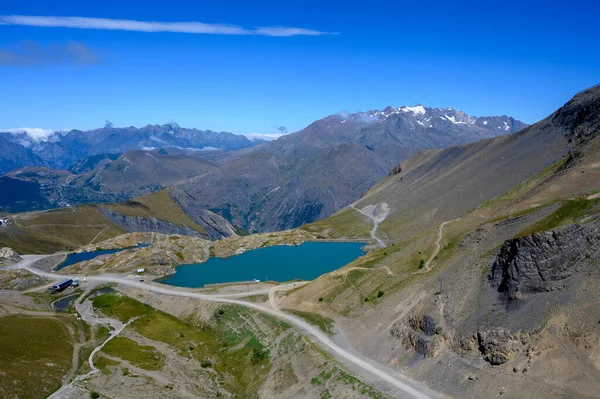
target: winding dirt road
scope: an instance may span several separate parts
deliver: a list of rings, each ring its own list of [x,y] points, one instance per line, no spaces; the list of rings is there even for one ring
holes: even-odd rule
[[[94,357],[107,343],[118,335],[132,322],[137,318],[130,319],[127,323],[123,323],[118,320],[110,318],[99,318],[90,313],[91,303],[88,303],[88,308],[80,305],[76,307],[81,317],[87,322],[92,324],[109,325],[113,327],[108,338],[99,345],[93,349],[88,358],[88,363],[91,370],[87,373],[76,377],[68,384],[63,386],[47,398],[50,399],[61,399],[72,398],[77,390],[76,383],[80,381],[84,380],[100,371],[95,365],[93,361]]]
[[[361,369],[377,379],[385,383],[404,398],[417,398],[421,399],[438,397],[440,395],[422,385],[399,374],[389,370],[369,359],[345,350],[337,345],[318,328],[295,316],[285,313],[278,309],[276,305],[272,308],[257,304],[234,299],[230,297],[189,292],[182,289],[143,282],[120,276],[107,274],[108,275],[87,276],[88,282],[111,283],[117,283],[134,288],[159,294],[184,297],[219,303],[223,303],[243,306],[278,318],[287,322],[320,343],[320,346],[339,358]],[[74,275],[59,275],[42,271],[31,266],[32,260],[25,260],[12,266],[16,268],[24,268],[35,274],[54,280],[68,278],[80,278],[84,276]],[[275,294],[276,288],[282,289],[290,284],[269,289],[269,299]]]

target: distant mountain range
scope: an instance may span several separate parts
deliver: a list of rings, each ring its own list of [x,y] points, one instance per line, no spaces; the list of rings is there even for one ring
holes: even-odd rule
[[[124,128],[106,127],[87,131],[73,130],[62,132],[55,132],[42,138],[33,136],[24,131],[0,132],[0,149],[4,149],[8,141],[22,154],[10,161],[5,158],[9,154],[3,150],[0,156],[0,173],[4,173],[20,167],[36,165],[42,165],[57,169],[67,169],[88,156],[106,153],[122,153],[133,150],[171,147],[204,151],[228,151],[246,148],[262,143],[262,140],[250,140],[245,136],[222,132],[182,128],[175,123],[160,125],[148,125],[142,128],[130,127]]]
[[[303,130],[253,148],[229,155],[227,162],[214,171],[178,185],[176,196],[186,211],[198,206],[212,210],[251,232],[269,231],[291,228],[326,217],[359,198],[361,194],[388,174],[397,163],[426,148],[444,148],[517,131],[528,125],[507,116],[473,118],[460,111],[449,109],[432,109],[420,105],[413,107],[388,108],[368,112],[332,115],[315,122]]]
[[[11,194],[0,198],[0,208],[12,212],[92,202],[115,202],[150,193],[168,187],[170,194],[192,219],[206,210],[219,214],[237,226],[252,232],[279,230],[294,227],[327,217],[360,197],[362,193],[389,174],[395,165],[423,149],[447,147],[514,132],[528,125],[507,116],[474,118],[451,108],[430,108],[418,105],[350,114],[341,113],[318,120],[299,132],[283,136],[272,142],[257,142],[232,134],[181,128],[174,124],[119,129],[110,127],[84,132],[75,130],[65,133],[57,133],[42,141],[36,141],[24,133],[0,133],[0,144],[21,146],[19,158],[6,165],[33,165],[7,173],[0,178],[0,190],[11,189]]]

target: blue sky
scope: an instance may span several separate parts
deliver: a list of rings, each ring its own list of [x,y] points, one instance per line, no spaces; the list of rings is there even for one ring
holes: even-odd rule
[[[0,128],[36,127],[94,129],[109,120],[117,126],[142,125],[175,121],[182,126],[238,133],[274,133],[281,124],[293,132],[326,115],[345,110],[352,112],[421,103],[428,106],[457,108],[475,116],[507,114],[530,124],[548,115],[577,92],[600,82],[600,44],[596,27],[600,8],[596,1],[501,1],[355,2],[299,1],[295,2],[245,1],[33,1],[21,0],[0,6]],[[60,27],[66,25],[81,26],[95,24],[100,28],[111,24],[132,29],[206,31],[217,33],[158,32]],[[107,20],[60,20],[55,17],[103,18]],[[109,20],[151,21],[163,23],[148,25]],[[169,23],[196,21],[207,25],[173,25]],[[32,22],[30,16],[44,17]]]

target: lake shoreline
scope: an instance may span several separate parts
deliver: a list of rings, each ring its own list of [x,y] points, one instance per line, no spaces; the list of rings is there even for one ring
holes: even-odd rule
[[[176,267],[175,273],[158,278],[155,282],[167,285],[190,288],[206,288],[217,285],[256,283],[255,280],[268,281],[279,283],[286,281],[301,280],[308,281],[317,278],[321,275],[338,269],[353,261],[368,252],[363,249],[366,245],[365,240],[345,241],[333,240],[311,240],[297,244],[280,244],[246,250],[241,253],[224,258],[218,257],[210,257],[205,261],[192,264],[183,264]]]

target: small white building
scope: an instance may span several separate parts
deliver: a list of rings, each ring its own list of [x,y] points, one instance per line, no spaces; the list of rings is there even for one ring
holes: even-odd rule
[[[136,268],[136,273],[139,274],[141,274],[145,272],[145,268],[138,268],[137,270]]]

